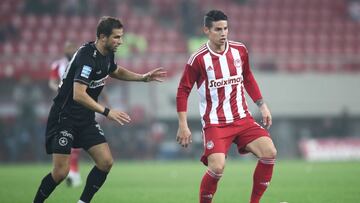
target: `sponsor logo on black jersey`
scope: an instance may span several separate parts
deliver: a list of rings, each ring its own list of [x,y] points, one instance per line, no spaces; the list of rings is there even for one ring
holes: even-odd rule
[[[103,78],[98,80],[94,80],[90,81],[89,86],[89,88],[96,88],[102,86],[106,85],[105,84],[105,81],[107,77],[105,77]]]

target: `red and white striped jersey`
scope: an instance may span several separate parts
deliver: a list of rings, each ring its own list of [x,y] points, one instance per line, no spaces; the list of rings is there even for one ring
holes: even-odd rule
[[[69,61],[67,57],[64,57],[60,59],[53,62],[51,65],[50,79],[53,79],[61,81],[62,80],[62,76],[64,73],[69,63]]]
[[[260,91],[251,71],[249,66],[248,51],[244,44],[232,41],[228,41],[224,52],[220,54],[212,51],[209,47],[209,42],[205,44],[195,53],[191,56],[187,63],[178,87],[177,98],[177,112],[187,112],[187,99],[194,84],[197,83],[197,90],[200,97],[199,108],[203,127],[214,125],[224,125],[235,121],[245,117],[250,117],[244,93],[244,89],[246,90],[254,102],[262,98]]]

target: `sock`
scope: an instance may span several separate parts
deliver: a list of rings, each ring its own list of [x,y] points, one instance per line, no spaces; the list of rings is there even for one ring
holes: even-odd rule
[[[36,203],[43,203],[49,196],[51,194],[58,184],[59,183],[56,183],[52,177],[51,173],[50,173],[43,178],[41,183],[39,187],[33,202]]]
[[[90,172],[87,178],[85,187],[81,195],[80,200],[87,203],[90,202],[93,197],[97,191],[98,191],[105,181],[107,176],[108,172],[106,172],[102,171],[95,166],[94,166],[92,170]]]
[[[213,172],[208,169],[204,175],[201,182],[200,188],[200,192],[199,197],[200,195],[200,203],[211,203],[212,201],[212,199],[215,193],[217,188],[217,184],[219,180],[222,176],[222,174],[217,174]]]
[[[78,163],[81,150],[79,149],[72,148],[71,150],[70,161],[70,171],[77,173],[78,173]]]
[[[250,203],[259,203],[260,199],[270,183],[272,176],[275,159],[267,158],[263,158],[258,161],[253,177],[253,186]]]

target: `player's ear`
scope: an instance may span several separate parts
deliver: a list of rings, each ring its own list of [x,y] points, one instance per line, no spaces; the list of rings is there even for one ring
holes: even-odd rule
[[[203,32],[207,35],[208,35],[210,30],[208,30],[210,29],[206,26],[203,27]]]
[[[106,40],[106,35],[104,34],[100,34],[100,38],[99,36],[100,41],[105,42]]]

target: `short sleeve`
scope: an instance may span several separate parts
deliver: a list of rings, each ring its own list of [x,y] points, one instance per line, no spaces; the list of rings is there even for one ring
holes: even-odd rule
[[[84,84],[89,85],[92,76],[94,71],[95,65],[94,59],[88,54],[84,53],[79,53],[75,59],[76,67],[74,78],[74,81],[79,82]]]

